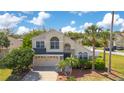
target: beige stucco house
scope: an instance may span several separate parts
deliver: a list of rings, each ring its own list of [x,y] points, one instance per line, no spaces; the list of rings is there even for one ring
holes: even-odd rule
[[[59,31],[51,30],[49,31],[44,33],[40,35],[33,38],[32,41],[32,47],[36,54],[35,55],[33,59],[33,62],[34,66],[56,66],[59,61],[60,63],[60,60],[67,58],[65,57],[70,57],[72,56],[80,58],[84,59],[82,58],[88,59],[91,55],[92,57],[92,52],[86,48],[82,46],[82,45],[66,36],[61,32]]]
[[[12,37],[8,37],[8,38],[10,42],[10,46],[7,48],[11,51],[13,49],[18,48],[22,45],[23,41],[22,39],[17,39]]]
[[[1,58],[6,54],[12,50],[18,48],[22,45],[23,41],[22,39],[17,39],[9,36],[8,38],[10,42],[10,46],[8,48],[2,47],[4,48],[0,49],[0,58]]]

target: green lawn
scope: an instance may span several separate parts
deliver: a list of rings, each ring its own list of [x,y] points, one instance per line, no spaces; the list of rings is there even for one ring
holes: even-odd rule
[[[117,71],[123,74],[124,74],[124,56],[114,55],[112,55],[112,69]],[[106,54],[106,64],[108,64],[109,54]],[[103,53],[100,53],[101,56],[103,56]]]
[[[120,52],[124,53],[124,50],[118,50],[118,52]]]
[[[12,70],[8,69],[0,69],[0,81],[5,81],[11,74]]]
[[[96,50],[103,50],[103,47],[96,47]]]

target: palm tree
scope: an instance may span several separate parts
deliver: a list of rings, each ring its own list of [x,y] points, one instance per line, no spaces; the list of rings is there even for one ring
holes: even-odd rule
[[[106,56],[106,52],[105,48],[108,46],[108,42],[110,37],[110,35],[108,31],[109,30],[105,30],[101,32],[100,33],[101,42],[104,48],[103,51],[103,58],[105,64]]]
[[[90,26],[86,29],[85,30],[86,37],[88,40],[89,41],[92,43],[93,51],[93,57],[92,70],[95,70],[95,52],[96,38],[97,36],[99,31],[99,27],[95,25],[92,25]]]
[[[109,52],[109,60],[108,69],[108,73],[111,73],[111,57],[112,45],[112,41],[113,35],[112,37],[113,31],[114,19],[114,11],[112,11],[112,19],[111,24],[110,37],[110,44],[109,49],[110,47]]]

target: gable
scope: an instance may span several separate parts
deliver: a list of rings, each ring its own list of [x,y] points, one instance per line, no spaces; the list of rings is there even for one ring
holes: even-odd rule
[[[58,31],[53,30],[49,30],[51,31],[48,31],[37,36],[32,38],[32,40],[42,39],[43,40],[48,40],[48,37],[50,39],[52,37],[59,37],[57,38],[62,37],[65,35],[63,33]]]

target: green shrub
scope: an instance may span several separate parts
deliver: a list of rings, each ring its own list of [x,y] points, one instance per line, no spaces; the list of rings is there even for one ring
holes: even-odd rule
[[[61,60],[57,66],[59,67],[57,68],[63,69],[67,66],[71,66],[72,68],[76,68],[80,66],[80,62],[78,58],[75,58],[71,57],[69,58],[69,57],[65,59],[66,60]]]
[[[15,49],[13,50],[2,59],[1,62],[2,66],[3,66],[7,68],[14,70],[13,71],[12,73],[15,74],[19,74],[24,72],[30,69],[32,64],[33,54],[34,54],[32,50],[29,48],[22,48],[18,49]]]
[[[67,63],[65,60],[61,60],[57,66],[58,68],[63,70],[68,64]]]
[[[85,60],[87,59],[83,60],[78,60],[80,61],[80,65],[82,69],[91,69],[92,65],[93,64],[89,61],[91,60]]]
[[[102,58],[96,58],[95,67],[96,70],[105,70],[105,64]]]
[[[66,58],[66,59],[59,62],[58,67],[62,69],[66,68],[64,67],[66,66],[70,66],[74,68],[88,69],[91,69],[92,67],[92,62],[94,61],[90,60],[85,60],[87,59],[82,60],[77,58],[70,57],[72,58]],[[99,58],[96,58],[95,67],[96,70],[105,70],[105,64],[102,58],[101,57],[97,57]]]
[[[80,65],[79,59],[77,58],[71,57],[69,57],[65,59],[66,63],[70,66],[74,68],[81,66]]]
[[[95,67],[96,70],[105,70],[105,64],[102,58],[101,57],[97,57],[99,58],[96,58]],[[91,69],[92,67],[92,62],[94,61],[90,60],[80,60],[82,70],[83,69]]]
[[[84,63],[85,65],[84,69],[91,69],[92,67],[92,63],[89,61]]]

